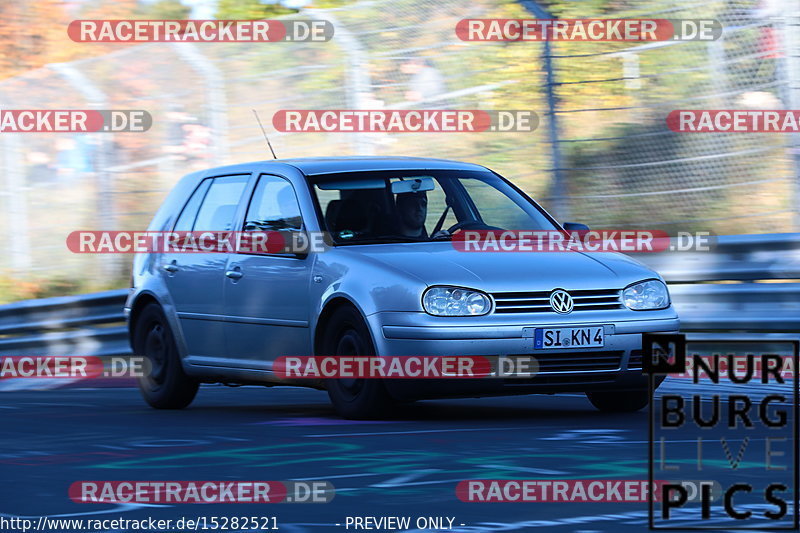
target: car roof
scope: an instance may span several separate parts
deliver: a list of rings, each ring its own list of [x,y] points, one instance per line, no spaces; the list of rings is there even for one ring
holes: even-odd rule
[[[210,171],[239,169],[244,166],[263,166],[267,168],[272,165],[289,165],[297,169],[304,174],[309,176],[329,173],[411,169],[416,170],[485,170],[485,167],[475,164],[443,159],[416,157],[379,157],[350,156],[342,157],[294,158],[259,161],[208,170]]]

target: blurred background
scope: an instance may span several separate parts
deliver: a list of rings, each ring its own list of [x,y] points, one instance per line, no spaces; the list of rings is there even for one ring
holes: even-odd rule
[[[664,118],[673,109],[800,109],[800,0],[579,0],[536,3],[558,18],[713,18],[723,23],[724,37],[714,42],[602,43],[462,42],[455,36],[455,24],[462,18],[532,18],[525,2],[440,0],[290,1],[272,4],[255,0],[164,0],[153,2],[126,0],[4,0],[0,5],[0,109],[146,109],[155,119],[149,132],[109,134],[0,133],[0,298],[0,302],[127,287],[130,255],[75,255],[66,250],[65,237],[74,230],[143,230],[173,183],[192,170],[271,157],[250,109],[259,111],[278,157],[349,155],[405,155],[453,158],[486,165],[515,182],[561,219],[597,227],[705,231],[728,235],[798,231],[800,138],[787,134],[676,134],[667,129]],[[542,121],[534,133],[430,134],[278,133],[271,130],[271,116],[280,109],[327,109],[441,108],[535,110]],[[71,42],[65,28],[73,19],[324,18],[335,24],[335,37],[327,43],[157,43],[133,45]]]

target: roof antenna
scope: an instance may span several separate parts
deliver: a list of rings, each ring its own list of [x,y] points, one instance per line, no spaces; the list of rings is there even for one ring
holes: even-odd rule
[[[255,109],[252,109],[252,110],[259,125],[268,145],[274,159],[278,159],[269,140],[265,130]]]

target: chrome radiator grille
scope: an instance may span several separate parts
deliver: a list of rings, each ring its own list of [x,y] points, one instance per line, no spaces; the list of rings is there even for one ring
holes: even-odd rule
[[[552,291],[537,291],[535,292],[515,292],[493,293],[492,296],[495,301],[495,313],[539,313],[554,312],[549,303],[549,298]],[[606,310],[623,308],[620,298],[622,290],[616,289],[592,289],[588,290],[576,290],[566,291],[572,296],[574,303],[574,308],[572,312],[577,312],[593,310]]]

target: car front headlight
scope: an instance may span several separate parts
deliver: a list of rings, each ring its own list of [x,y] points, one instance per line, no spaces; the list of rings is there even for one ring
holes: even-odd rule
[[[423,307],[427,313],[437,316],[477,316],[487,314],[491,309],[491,301],[489,296],[479,291],[456,287],[431,287],[424,292],[422,300]]]
[[[658,280],[649,280],[636,283],[624,289],[622,296],[622,300],[625,306],[633,310],[654,310],[667,308],[670,304],[669,294],[666,285],[662,282]]]

